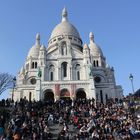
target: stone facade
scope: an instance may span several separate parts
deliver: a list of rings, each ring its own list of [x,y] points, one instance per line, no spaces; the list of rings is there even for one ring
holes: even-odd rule
[[[68,16],[65,7],[62,12],[62,19],[61,23],[56,26],[52,32],[51,36],[48,42],[48,46],[47,48],[43,45],[40,44],[40,36],[38,33],[36,36],[36,40],[35,45],[33,45],[29,52],[25,63],[18,74],[17,79],[16,86],[13,93],[11,91],[11,97],[16,101],[21,98],[25,98],[29,100],[57,100],[61,98],[65,99],[66,98],[76,99],[77,98],[93,98],[100,102],[104,102],[105,103],[108,98],[122,98],[122,90],[121,86],[117,86],[115,80],[113,67],[109,67],[106,63],[106,58],[105,58],[101,49],[94,41],[94,37],[93,33],[89,33],[89,38],[90,42],[89,45],[85,44],[83,46],[82,40],[76,28],[68,21]],[[41,72],[40,76],[38,76],[38,72]]]

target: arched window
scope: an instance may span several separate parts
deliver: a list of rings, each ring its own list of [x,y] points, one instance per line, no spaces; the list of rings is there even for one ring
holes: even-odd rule
[[[96,67],[95,60],[93,61],[94,67]]]
[[[35,68],[37,68],[37,62],[35,62]]]
[[[61,50],[63,56],[64,54],[64,48],[62,46]]]
[[[55,70],[54,65],[50,65],[49,68],[49,79],[50,81],[54,81],[54,72]]]
[[[53,81],[53,72],[51,72],[50,75],[50,80]]]
[[[76,71],[76,80],[80,80],[80,64],[76,64],[76,69],[75,67]]]
[[[63,68],[64,72],[63,70],[63,76],[66,77],[67,77],[67,63],[64,63],[64,68],[63,66],[64,70]]]
[[[67,62],[63,62],[62,65],[62,77],[67,77]]]
[[[32,65],[31,67],[33,70],[34,66],[34,62],[32,62]]]
[[[98,67],[98,59],[96,62],[96,66]]]
[[[80,73],[81,72],[77,71],[77,80],[80,80]]]

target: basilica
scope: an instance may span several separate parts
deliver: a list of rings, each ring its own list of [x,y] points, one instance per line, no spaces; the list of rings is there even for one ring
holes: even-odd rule
[[[36,35],[35,43],[29,51],[25,62],[18,74],[17,77],[16,85],[13,91],[10,92],[11,97],[14,101],[18,101],[21,98],[25,98],[30,101],[34,100],[38,101],[41,100],[46,101],[50,100],[69,99],[75,100],[76,99],[83,99],[85,98],[90,99],[94,99],[99,102],[105,103],[110,98],[116,98],[120,99],[123,95],[123,91],[121,86],[116,84],[114,74],[114,68],[109,66],[106,61],[106,59],[100,47],[95,43],[94,35],[91,31],[89,34],[89,43],[83,44],[81,37],[75,26],[70,23],[68,19],[68,13],[65,7],[62,11],[62,17],[61,21],[53,30],[48,41],[47,47],[46,47],[40,43],[41,38],[39,34]]]

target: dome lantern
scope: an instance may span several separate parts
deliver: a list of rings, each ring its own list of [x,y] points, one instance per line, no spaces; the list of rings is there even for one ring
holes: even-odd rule
[[[94,42],[94,35],[91,31],[89,34],[90,42]]]
[[[68,14],[66,8],[64,6],[64,9],[62,11],[62,22],[67,21],[68,21],[67,16]]]
[[[40,45],[40,34],[38,32],[36,35],[36,45]]]

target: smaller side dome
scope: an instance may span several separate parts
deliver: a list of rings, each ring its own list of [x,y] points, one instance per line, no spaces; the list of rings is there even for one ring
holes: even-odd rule
[[[91,55],[96,56],[103,56],[103,53],[101,49],[94,41],[94,36],[92,32],[90,32],[89,36],[90,40],[90,44],[89,45],[91,53]]]
[[[40,49],[40,35],[38,33],[36,36],[36,40],[35,45],[33,45],[31,49],[29,51],[27,58],[31,58],[30,57],[34,58],[38,58]]]

